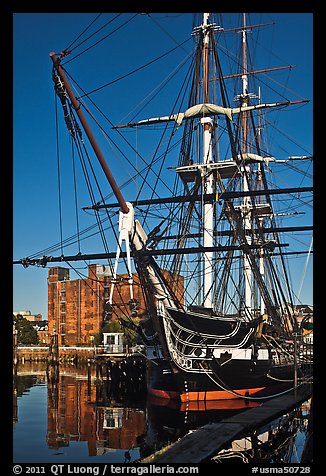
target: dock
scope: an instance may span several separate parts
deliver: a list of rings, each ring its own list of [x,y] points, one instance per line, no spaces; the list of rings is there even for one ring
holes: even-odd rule
[[[73,363],[77,364],[78,362],[87,363],[89,359],[94,359],[94,361],[117,360],[121,360],[131,357],[129,356],[143,357],[142,355],[130,352],[112,353],[105,353],[103,348],[99,347],[77,347],[69,346],[71,347],[60,346],[56,349],[50,349],[49,346],[16,346],[14,349],[14,365],[19,362],[24,363],[25,361],[32,362],[47,362],[55,360],[55,362],[62,363]]]
[[[215,423],[209,423],[186,435],[176,442],[165,448],[139,461],[141,463],[203,463],[207,462],[222,449],[236,439],[244,437],[249,433],[259,428],[292,410],[309,399],[312,395],[312,389],[311,385],[305,385],[300,387],[296,390],[275,398],[265,401],[258,407],[250,409]]]
[[[60,346],[57,350],[56,361],[59,363],[67,363],[86,362],[90,358],[94,358],[100,350],[93,347],[68,347]],[[47,362],[53,359],[53,354],[48,346],[18,346],[16,350],[16,361],[23,363],[26,361],[31,362]]]

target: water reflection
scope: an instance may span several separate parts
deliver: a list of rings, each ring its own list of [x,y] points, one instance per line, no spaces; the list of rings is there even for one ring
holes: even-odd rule
[[[39,384],[41,378],[43,384],[47,381],[47,393],[43,403],[47,410],[47,417],[45,421],[36,422],[38,432],[44,432],[48,454],[48,462],[52,461],[50,456],[55,456],[57,461],[59,456],[69,455],[69,450],[75,443],[87,442],[87,457],[109,455],[115,452],[115,462],[126,462],[134,460],[140,456],[138,449],[146,433],[146,424],[145,399],[139,394],[132,399],[124,399],[122,394],[117,395],[113,392],[109,392],[107,380],[96,380],[95,369],[91,373],[91,386],[87,377],[88,367],[48,367],[42,363],[26,363],[19,366],[17,373],[14,377],[14,416],[15,430],[26,423],[20,421],[20,411],[24,409],[23,403],[28,397],[33,388]],[[17,433],[17,439],[14,432],[14,440],[15,454],[20,458],[19,446],[24,444]],[[40,454],[34,454],[34,462],[40,461]],[[80,446],[80,453],[85,452],[84,446]]]
[[[308,428],[308,420],[310,405],[310,400],[301,406],[285,415],[278,418],[251,434],[232,442],[229,447],[219,452],[211,461],[217,463],[242,462],[254,464],[269,463],[300,463]]]
[[[219,401],[176,403],[178,402],[152,397],[147,397],[147,432],[146,439],[141,449],[141,457],[143,458],[179,439],[190,431],[204,425],[209,422],[216,422],[252,407],[253,408],[260,405],[258,403],[241,400],[223,400]]]
[[[14,444],[15,462],[56,462],[60,461],[73,462],[130,462],[138,460],[177,440],[188,432],[211,421],[217,421],[259,404],[240,400],[200,403],[178,404],[148,397],[137,385],[127,386],[125,390],[112,386],[112,382],[105,377],[99,379],[94,369],[86,367],[63,366],[46,368],[45,363],[26,363],[19,366],[14,379],[14,395],[13,400],[14,414]],[[295,441],[295,436],[305,431],[306,420],[302,414],[287,415],[288,420],[273,422],[272,426],[236,442],[215,457],[213,462],[222,462],[234,460],[251,461],[271,461],[272,454],[276,462],[286,457],[284,447],[289,451],[290,443]],[[32,422],[26,418],[27,409],[36,412]],[[26,447],[26,434],[36,442],[32,446]],[[37,389],[42,391],[37,393],[38,399],[32,400],[32,395]],[[35,435],[41,441],[37,444]],[[278,453],[272,448],[278,448]]]
[[[87,377],[87,369],[84,368],[75,373],[76,369],[65,370],[56,378],[48,379],[48,419],[47,440],[49,448],[57,448],[68,445],[73,441],[87,441],[89,456],[103,455],[113,449],[121,449],[128,450],[139,447],[140,439],[146,430],[146,420],[145,409],[136,404],[129,407],[130,402],[122,401],[113,393],[108,393],[108,381],[100,381],[89,388]]]

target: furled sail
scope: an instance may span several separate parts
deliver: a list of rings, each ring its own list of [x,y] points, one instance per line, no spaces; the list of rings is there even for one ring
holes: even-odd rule
[[[115,126],[114,129],[122,128],[140,126],[154,124],[164,122],[175,121],[179,127],[184,119],[199,117],[204,117],[214,115],[226,115],[231,120],[233,120],[233,115],[252,110],[286,106],[303,102],[309,102],[306,100],[300,100],[298,101],[291,101],[268,103],[232,108],[228,108],[209,103],[197,104],[189,108],[183,113],[172,114],[168,116],[163,116],[146,119],[133,123],[128,123],[123,125]]]

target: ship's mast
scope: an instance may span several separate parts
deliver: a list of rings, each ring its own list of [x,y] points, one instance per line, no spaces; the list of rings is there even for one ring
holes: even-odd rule
[[[203,36],[203,86],[204,104],[209,103],[209,54],[210,26],[208,23],[209,13],[204,13],[204,17],[202,26]],[[205,252],[204,257],[204,306],[208,308],[212,308],[213,304],[212,294],[213,295],[212,287],[213,283],[213,252]],[[213,247],[213,226],[214,222],[213,205],[211,202],[203,204],[203,247]],[[201,124],[203,128],[203,164],[210,164],[212,161],[212,136],[213,120],[209,117],[205,117],[201,119]],[[212,194],[214,185],[213,182],[213,174],[209,172],[209,165],[203,172],[202,184],[205,194]]]
[[[127,204],[111,172],[101,151],[89,126],[84,115],[79,103],[76,98],[68,81],[63,68],[62,69],[60,57],[57,57],[55,53],[51,52],[50,54],[53,64],[62,83],[71,101],[73,107],[77,114],[95,153],[105,175],[117,199],[123,213],[128,213],[129,209]]]
[[[259,252],[259,269],[263,280],[265,280],[265,272],[264,255],[264,251],[262,248]],[[261,116],[259,112],[258,116],[257,139],[257,143],[260,150],[261,144],[261,128],[262,130],[261,121]],[[257,174],[257,179],[258,187],[261,191],[262,175],[262,169],[263,165],[260,163],[258,163]],[[262,294],[260,296],[260,313],[262,316],[265,312],[265,303]],[[259,85],[258,92],[258,103],[261,104],[261,91]],[[259,223],[261,229],[263,226],[263,217],[259,217]]]
[[[242,42],[243,63],[242,70],[242,93],[240,96],[241,107],[245,107],[249,105],[248,83],[247,68],[247,39],[246,16],[244,12],[243,17]],[[246,312],[250,313],[252,304],[252,272],[249,259],[245,253],[244,258],[245,295],[245,302]],[[246,231],[246,239],[248,244],[251,245],[251,238],[249,234],[251,227],[251,211],[252,207],[250,195],[244,198],[242,208],[242,212],[244,219],[244,227]],[[245,154],[249,152],[247,144],[248,136],[247,113],[245,110],[242,114],[242,153]],[[243,181],[243,188],[244,192],[249,192],[249,187],[248,178],[249,180],[250,167],[246,165],[242,165]]]

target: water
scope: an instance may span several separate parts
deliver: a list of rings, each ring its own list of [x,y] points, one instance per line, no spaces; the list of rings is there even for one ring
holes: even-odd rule
[[[165,400],[150,399],[146,394],[138,390],[132,393],[114,392],[109,389],[106,382],[99,383],[92,374],[91,385],[88,384],[87,367],[61,367],[58,375],[47,374],[45,363],[19,365],[17,375],[14,380],[14,406],[13,459],[14,463],[127,463],[136,461],[177,440],[188,432],[210,421],[218,421],[254,405],[241,401],[220,402],[182,406],[175,403],[168,405]],[[236,461],[251,462],[287,462],[298,463],[304,446],[307,423],[307,409],[303,406],[251,435],[235,442],[216,456],[212,461],[219,462],[229,461],[234,457]]]

